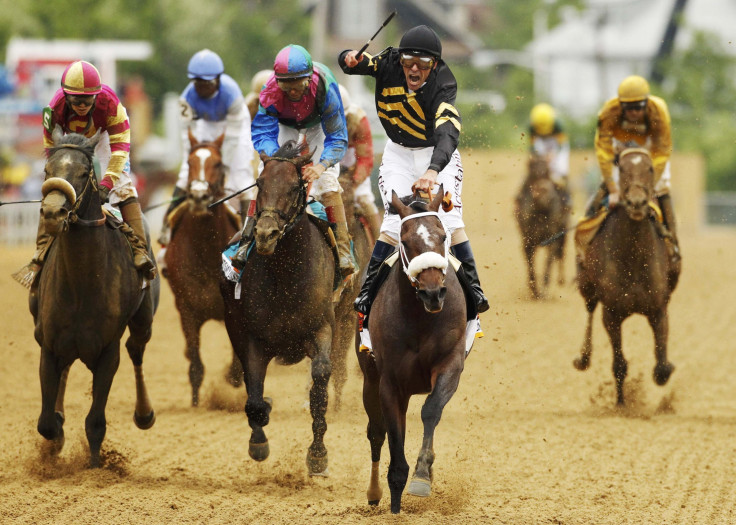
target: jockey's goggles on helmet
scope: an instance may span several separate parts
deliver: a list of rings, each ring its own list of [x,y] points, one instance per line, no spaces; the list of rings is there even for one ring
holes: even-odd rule
[[[193,80],[195,84],[202,87],[207,87],[214,86],[218,83],[218,78],[211,79],[195,78]]]
[[[436,60],[433,57],[416,55],[404,53],[400,54],[400,64],[407,69],[411,69],[415,64],[419,70],[427,70],[432,68]]]
[[[92,106],[95,100],[96,95],[75,95],[67,94],[66,99],[67,103],[71,106],[82,106],[87,107]]]
[[[283,91],[288,91],[294,89],[301,89],[306,87],[309,83],[310,77],[304,77],[284,79],[277,79],[277,84],[279,88]]]
[[[635,111],[639,110],[643,110],[647,104],[647,99],[631,102],[622,102],[621,104],[623,111],[631,110]]]

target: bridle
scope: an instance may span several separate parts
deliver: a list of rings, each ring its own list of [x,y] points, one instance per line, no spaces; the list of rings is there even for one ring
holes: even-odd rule
[[[401,219],[400,230],[406,221],[423,217],[433,216],[437,218],[445,231],[444,254],[442,255],[432,251],[424,252],[415,257],[410,261],[404,247],[403,243],[399,242],[399,252],[402,264],[402,269],[409,279],[414,288],[419,288],[419,283],[417,276],[425,269],[432,268],[436,268],[442,271],[443,277],[446,276],[449,258],[450,237],[444,225],[439,218],[439,213],[434,211],[427,211],[409,215]]]
[[[86,194],[92,188],[95,192],[99,191],[94,169],[93,155],[84,148],[74,144],[62,144],[54,147],[54,153],[61,149],[71,149],[79,151],[83,153],[87,159],[89,167],[87,174],[87,179],[81,193],[77,196],[67,216],[64,220],[64,230],[67,230],[69,224],[75,224],[92,227],[102,226],[105,222],[105,217],[98,219],[89,220],[80,218],[78,212]],[[67,180],[60,177],[52,177],[46,180],[60,179],[68,184]]]
[[[187,188],[191,191],[203,191],[215,198],[219,197],[224,191],[224,172],[221,168],[219,171],[219,178],[217,184],[213,184],[205,179],[195,179],[190,181]],[[208,149],[213,150],[218,149],[213,143],[207,142],[203,142],[195,145],[190,152],[190,156],[196,151],[200,149]]]
[[[277,224],[284,223],[282,227],[279,227],[279,237],[281,237],[293,227],[297,219],[305,212],[307,204],[307,191],[308,183],[301,177],[301,166],[297,164],[296,159],[280,157],[271,157],[265,160],[264,165],[271,161],[276,161],[289,162],[295,167],[299,183],[299,190],[295,198],[290,202],[286,212],[280,209],[273,207],[268,207],[256,211],[256,223],[263,217],[271,217]],[[259,191],[261,188],[262,178],[258,177],[257,184]]]

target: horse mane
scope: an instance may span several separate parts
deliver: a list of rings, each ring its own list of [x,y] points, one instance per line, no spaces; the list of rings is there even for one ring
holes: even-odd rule
[[[64,146],[75,146],[91,159],[94,155],[94,149],[90,144],[90,140],[83,135],[75,133],[71,133],[63,136],[62,137],[57,144],[50,148],[48,155],[49,157],[61,149],[69,149]]]
[[[428,211],[428,207],[429,203],[416,197],[413,193],[400,198],[400,201],[405,205],[409,207],[413,210],[417,212],[424,212]],[[389,204],[389,212],[398,214],[398,210],[395,209],[392,204]]]
[[[286,159],[294,158],[299,157],[302,153],[302,146],[294,140],[288,140],[277,150],[273,157],[278,157]]]

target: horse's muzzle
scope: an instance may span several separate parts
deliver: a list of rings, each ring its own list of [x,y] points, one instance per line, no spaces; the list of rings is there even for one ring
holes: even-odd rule
[[[59,235],[68,229],[68,222],[70,211],[63,206],[67,203],[66,197],[59,192],[51,192],[43,200],[40,212],[40,219],[43,223],[43,226],[46,233],[53,236]]]
[[[420,301],[422,302],[425,309],[428,313],[438,313],[442,311],[447,290],[445,286],[442,286],[438,288],[430,290],[422,288],[417,289],[416,294]]]
[[[277,243],[283,234],[276,221],[269,217],[263,217],[257,221],[254,229],[255,233],[256,250],[259,255],[271,256],[274,253]]]

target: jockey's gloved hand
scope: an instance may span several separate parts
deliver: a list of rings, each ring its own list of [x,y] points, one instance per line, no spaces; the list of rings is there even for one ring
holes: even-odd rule
[[[110,191],[110,189],[105,186],[101,185],[100,184],[98,191],[99,196],[102,203],[103,203],[107,202]]]

